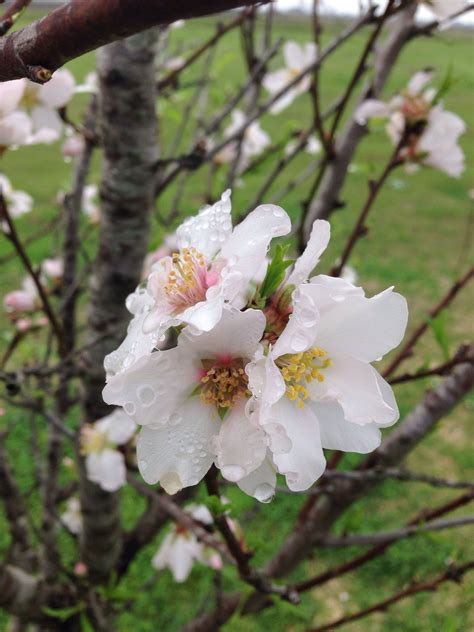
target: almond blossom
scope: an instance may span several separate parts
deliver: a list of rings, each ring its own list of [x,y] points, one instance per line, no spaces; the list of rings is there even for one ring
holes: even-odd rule
[[[64,123],[58,113],[58,109],[65,107],[74,95],[75,89],[75,81],[71,72],[64,68],[55,72],[50,80],[42,85],[23,79],[23,90],[19,104],[19,107],[27,112],[31,118],[33,130],[32,136],[28,139],[30,143],[52,143],[59,139],[64,127]]]
[[[84,213],[92,224],[96,225],[100,223],[100,210],[98,190],[98,185],[92,184],[84,187],[83,193],[82,204],[82,209]]]
[[[244,307],[248,300],[249,285],[264,261],[272,238],[287,234],[291,227],[289,217],[280,207],[269,204],[259,206],[232,230],[230,191],[226,191],[215,205],[202,208],[197,216],[189,218],[176,230],[179,251],[157,262],[147,284],[148,293],[154,298],[154,304],[144,321],[143,329],[145,333],[157,332],[161,337],[169,327],[186,324],[199,331],[210,331],[221,318],[224,304],[228,303],[239,308]]]
[[[129,416],[143,426],[137,442],[138,467],[145,481],[151,484],[158,483],[171,495],[184,487],[197,484],[204,476],[214,462],[228,480],[235,481],[250,473],[262,463],[266,453],[266,440],[263,432],[250,417],[245,407],[250,396],[245,368],[259,348],[265,327],[265,318],[262,311],[251,309],[242,312],[236,309],[225,308],[219,321],[211,331],[195,335],[187,328],[180,333],[176,348],[144,355],[128,369],[109,379],[103,393],[105,402],[123,407]]]
[[[214,157],[214,161],[218,164],[225,163],[231,163],[238,157],[237,173],[242,173],[249,164],[251,159],[261,154],[266,148],[270,146],[271,141],[270,137],[260,126],[259,121],[254,121],[245,128],[239,148],[239,141],[232,142],[227,145]],[[228,138],[232,136],[246,124],[246,115],[240,110],[232,110],[232,122],[224,131],[224,138]]]
[[[126,467],[123,454],[115,448],[128,443],[135,433],[135,423],[121,410],[117,410],[92,424],[87,424],[81,428],[80,440],[82,453],[85,457],[86,470],[88,479],[98,485],[104,490],[110,492],[116,491],[126,483]]]
[[[0,84],[0,156],[9,147],[25,144],[31,135],[32,125],[30,118],[23,112],[18,111],[18,107],[24,90],[24,85],[22,80],[15,80]]]
[[[322,144],[315,134],[311,134],[307,139],[304,149],[309,155],[316,155],[321,152],[322,148]],[[293,139],[286,144],[284,151],[285,155],[289,155],[293,153],[297,147],[299,142],[298,139]]]
[[[82,531],[83,524],[82,517],[80,501],[77,497],[72,497],[68,499],[66,505],[66,509],[61,515],[61,521],[68,529],[72,534],[79,535]]]
[[[319,219],[314,224],[311,236],[305,251],[296,262],[284,285],[266,307],[267,317],[266,335],[270,345],[267,353],[258,358],[247,368],[250,389],[254,396],[261,427],[270,427],[271,441],[266,461],[260,470],[252,473],[252,485],[269,490],[275,485],[275,469],[285,476],[290,490],[300,491],[309,488],[325,470],[324,448],[364,453],[374,450],[381,442],[380,427],[390,426],[398,420],[398,410],[391,388],[371,365],[401,342],[407,324],[407,308],[405,299],[390,288],[370,299],[366,297],[363,290],[342,279],[318,275],[307,280],[327,245],[330,232],[328,223]]]
[[[29,213],[32,209],[33,205],[33,198],[27,193],[23,191],[18,191],[13,189],[10,180],[5,175],[0,173],[0,191],[7,203],[9,213],[11,217],[15,219],[20,217],[25,214]]]
[[[293,41],[285,42],[283,50],[284,59],[286,67],[282,69],[268,74],[264,77],[263,84],[266,89],[273,95],[277,93],[292,81],[307,67],[316,61],[317,57],[317,51],[316,46],[313,42],[309,42],[302,46]],[[274,103],[270,110],[271,113],[276,114],[282,111],[292,103],[296,97],[308,91],[311,84],[311,79],[309,75],[305,75],[298,84],[289,90],[280,98]]]
[[[421,0],[423,4],[430,9],[439,21],[443,21],[446,20],[460,11],[467,6],[466,0]]]
[[[174,524],[166,535],[152,561],[152,566],[157,570],[168,568],[171,572],[175,581],[181,583],[187,579],[192,569],[194,562],[198,562],[204,565],[217,570],[222,569],[222,560],[219,553],[199,541],[193,533],[179,524]],[[189,505],[184,509],[195,520],[210,526],[214,521],[209,511],[204,505]]]
[[[432,77],[432,72],[419,72],[414,75],[403,92],[391,99],[388,103],[372,99],[365,100],[355,113],[356,121],[363,125],[371,118],[388,118],[387,132],[394,145],[399,142],[403,134],[407,134],[407,142],[405,147],[401,149],[400,157],[409,165],[423,164],[441,170],[453,177],[459,177],[464,169],[464,154],[458,143],[458,139],[466,131],[465,123],[455,114],[445,110],[443,104],[437,101],[437,90],[424,88]]]
[[[5,295],[3,301],[4,307],[6,312],[16,315],[25,312],[30,312],[35,311],[38,307],[38,292],[35,284],[33,280],[29,275],[23,280],[21,289],[12,291]]]

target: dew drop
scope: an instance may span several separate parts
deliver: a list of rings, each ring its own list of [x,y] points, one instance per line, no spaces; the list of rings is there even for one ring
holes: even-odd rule
[[[259,502],[266,503],[270,502],[274,496],[274,488],[270,484],[266,483],[261,483],[263,484],[258,485],[254,492],[254,496]]]
[[[284,212],[280,209],[278,208],[274,208],[272,212],[275,217],[280,218],[284,216]]]
[[[223,477],[232,482],[236,482],[245,476],[245,470],[241,466],[237,465],[230,465],[222,467],[222,471],[221,469]]]
[[[169,424],[173,426],[177,425],[182,421],[182,417],[179,413],[175,412],[169,417]]]
[[[126,404],[125,402],[124,408],[125,412],[129,415],[134,415],[136,411],[136,407],[134,403],[132,402],[127,402]]]
[[[307,348],[310,343],[310,338],[303,332],[299,331],[294,333],[290,341],[290,345],[292,349],[296,354],[303,351]]]
[[[143,406],[148,407],[154,403],[156,399],[156,393],[154,389],[150,386],[146,385],[141,385],[137,390],[137,394],[138,398]]]
[[[138,463],[139,469],[142,473],[146,471],[148,467],[148,462],[142,459],[138,461]]]

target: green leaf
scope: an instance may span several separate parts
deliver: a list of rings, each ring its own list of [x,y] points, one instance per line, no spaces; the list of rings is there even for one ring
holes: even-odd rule
[[[278,244],[272,261],[268,267],[266,275],[264,280],[260,287],[259,296],[261,299],[265,299],[271,296],[278,288],[282,282],[285,276],[285,270],[295,262],[291,259],[284,259],[290,245],[284,245]]]
[[[455,82],[453,70],[453,65],[451,64],[449,65],[442,83],[437,92],[433,100],[433,104],[438,103],[449,91]]]
[[[81,612],[80,618],[81,632],[94,632],[94,629],[86,614],[83,612]]]
[[[451,356],[450,351],[450,347],[448,337],[446,330],[446,318],[447,312],[443,311],[434,319],[430,319],[428,322],[434,334],[436,340],[443,354],[445,361],[449,360]]]
[[[42,608],[43,612],[49,616],[60,620],[65,621],[83,610],[84,604],[80,603],[75,606],[70,607],[66,608],[58,608],[58,609],[46,607]]]

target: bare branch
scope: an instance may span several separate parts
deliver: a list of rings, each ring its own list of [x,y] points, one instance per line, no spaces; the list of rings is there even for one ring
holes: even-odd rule
[[[179,19],[186,19],[224,11],[241,6],[259,4],[262,0],[207,0],[197,3],[190,0],[184,0],[178,3],[171,3],[165,0],[142,0],[139,12],[135,0],[71,0],[47,16],[0,40],[0,82],[25,77],[39,83],[44,83],[51,78],[52,73],[67,62],[101,46],[132,35],[155,26],[168,24]]]

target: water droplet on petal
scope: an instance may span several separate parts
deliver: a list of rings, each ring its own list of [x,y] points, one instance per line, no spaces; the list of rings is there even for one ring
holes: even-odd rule
[[[272,212],[274,216],[280,218],[284,216],[284,214],[283,210],[278,208],[274,208]]]
[[[173,426],[177,425],[182,421],[182,417],[179,413],[175,412],[169,417],[169,424]]]
[[[145,472],[148,467],[148,462],[142,459],[138,461],[138,463],[139,469],[141,473]]]
[[[134,403],[132,402],[128,402],[124,405],[124,409],[127,414],[131,416],[132,415],[134,415],[136,411],[136,407]]]
[[[310,339],[306,333],[301,331],[298,331],[293,334],[290,341],[290,345],[293,351],[297,353],[301,352],[307,349],[310,343]]]
[[[241,466],[237,465],[229,465],[223,467],[221,471],[224,478],[232,482],[236,482],[245,476],[245,470]]]
[[[258,485],[254,492],[254,496],[259,502],[266,503],[270,502],[274,496],[275,491],[273,487],[267,483],[263,483]]]
[[[155,390],[151,387],[147,385],[141,385],[137,390],[137,396],[143,406],[148,407],[154,403],[156,399],[156,394]]]
[[[161,478],[160,483],[163,488],[167,493],[171,495],[175,494],[182,489],[182,484],[181,480],[179,476],[176,472],[168,472]]]

